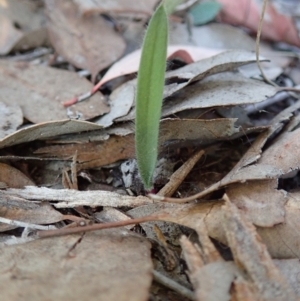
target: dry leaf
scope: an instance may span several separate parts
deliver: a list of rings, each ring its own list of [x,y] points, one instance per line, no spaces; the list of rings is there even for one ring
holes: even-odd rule
[[[1,139],[10,134],[14,133],[17,129],[23,122],[23,116],[21,108],[17,105],[11,104],[6,104],[2,102],[0,102],[0,139]]]
[[[281,260],[273,260],[273,261],[283,276],[290,285],[294,290],[298,297],[299,299],[300,297],[300,263],[298,257],[297,259]]]
[[[18,196],[26,199],[43,201],[42,200],[52,201],[59,202],[53,205],[57,208],[72,208],[82,206],[99,207],[99,206],[122,207],[134,207],[151,203],[154,201],[146,197],[142,196],[135,197],[126,195],[121,195],[117,193],[108,191],[100,191],[95,190],[91,191],[81,191],[69,189],[52,189],[44,187],[38,187],[28,186],[24,189],[8,189],[4,191],[0,192],[2,195],[13,196]]]
[[[268,247],[269,252],[271,253],[274,258],[300,258],[300,238],[299,234],[300,216],[300,208],[299,204],[300,198],[300,192],[288,193],[288,200],[285,206],[285,222],[281,224],[276,225],[271,228],[258,228],[258,231],[263,240]]]
[[[73,120],[60,120],[62,121],[47,122],[27,127],[16,132],[6,137],[0,141],[0,148],[2,148],[23,143],[41,139],[45,139],[56,136],[65,134],[83,132],[99,129],[101,129],[101,126],[95,124],[90,122]],[[75,154],[73,152],[72,156]]]
[[[63,159],[68,159],[72,157],[77,150],[77,160],[81,163],[77,167],[81,169],[104,166],[115,162],[119,160],[127,159],[135,157],[134,142],[134,136],[129,134],[123,137],[115,135],[110,136],[108,140],[90,142],[86,142],[78,140],[73,145],[70,140],[67,144],[57,144],[40,148],[34,152],[43,157],[55,157]],[[226,140],[236,136],[237,134],[244,135],[243,129],[235,127],[236,119],[224,119],[200,120],[202,119],[166,119],[161,121],[160,134],[160,140],[161,150],[162,152],[167,141],[185,143],[206,144],[212,142]],[[86,140],[91,141],[91,137],[88,133]],[[97,132],[100,137],[102,135]]]
[[[128,135],[124,137],[115,136],[111,136],[108,140],[104,141],[97,142],[93,142],[81,144],[76,144],[56,145],[45,147],[40,148],[34,153],[43,156],[52,156],[64,159],[70,159],[77,151],[77,160],[81,163],[76,166],[78,170],[91,168],[94,167],[98,167],[110,164],[120,160],[131,158],[135,157],[134,143],[134,139],[133,135]]]
[[[6,184],[8,188],[22,188],[25,186],[31,186],[35,185],[34,182],[25,175],[22,172],[15,168],[9,165],[2,163],[0,163],[0,182],[2,182]]]
[[[277,11],[270,1],[266,8],[265,16],[262,31],[262,37],[273,41],[284,42],[300,47],[300,42],[299,35],[291,17],[286,16]],[[261,7],[257,5],[257,1],[251,0],[250,1],[246,0],[239,1],[231,0],[218,0],[222,5],[222,9],[219,17],[221,21],[236,25],[240,25],[249,29],[253,32],[257,31],[260,15]]]
[[[121,13],[140,14],[144,14],[150,16],[152,13],[156,3],[159,1],[155,0],[141,0],[137,2],[133,2],[130,0],[112,0],[108,1],[96,0],[73,0],[78,6],[82,14],[87,14],[94,13],[105,14],[105,13],[109,14],[113,13],[116,14]]]
[[[163,116],[167,116],[184,110],[191,109],[212,107],[234,105],[240,105],[260,102],[273,95],[277,92],[275,88],[269,85],[244,77],[238,73],[225,72],[225,73],[216,74],[208,77],[199,82],[187,87],[166,101],[163,106],[162,113]]]
[[[18,196],[4,194],[3,191],[0,191],[0,217],[16,221],[24,222],[32,224],[48,224],[55,223],[61,221],[65,219],[63,215],[48,204],[44,203],[40,203],[29,201],[23,198],[17,197]],[[0,223],[0,231],[6,231],[12,229],[17,228],[17,226],[6,224]]]
[[[100,87],[105,83],[117,77],[137,72],[138,71],[141,53],[141,48],[125,56],[117,62],[110,67],[110,68],[97,85]],[[168,59],[175,58],[179,58],[187,63],[191,63],[200,60],[205,59],[220,53],[220,51],[213,49],[200,47],[181,45],[172,45],[168,46],[167,55]]]
[[[258,168],[260,168],[260,165],[269,165],[273,167],[278,169],[278,177],[282,174],[286,174],[294,170],[298,170],[300,166],[300,144],[299,137],[300,129],[298,128],[293,131],[289,132],[285,132],[278,137],[267,150],[264,151],[258,163]]]
[[[118,300],[147,301],[152,278],[151,274],[152,264],[150,256],[150,244],[142,237],[132,234],[124,229],[118,229],[111,231],[103,231],[99,233],[87,233],[83,237],[76,235],[37,240],[21,245],[5,247],[1,247],[0,271],[1,269],[0,282],[1,295],[3,300],[38,300],[42,301],[51,300]]]
[[[231,50],[209,58],[187,65],[183,67],[166,73],[166,80],[174,83],[165,85],[164,92],[164,98],[168,97],[172,95],[194,81],[201,80],[206,77],[214,74],[227,71],[232,70],[240,66],[249,64],[254,63],[256,59],[253,53],[245,51],[237,50]],[[119,89],[118,93],[121,95],[123,94],[122,90],[128,89],[128,85],[136,86],[136,79],[135,79],[122,85]],[[131,120],[134,119],[134,110],[130,110],[132,111],[126,116],[122,118],[117,119],[117,121]],[[128,94],[127,92],[126,97],[132,97],[132,104],[134,101],[134,94]],[[122,99],[120,97],[120,104]]]
[[[189,270],[189,277],[195,290],[195,300],[200,301],[204,300],[211,301],[230,301],[230,287],[234,279],[239,273],[238,269],[230,262],[224,262],[221,258],[211,262],[203,262],[200,255],[201,251],[200,247],[194,245],[184,236],[180,240],[183,251]],[[200,240],[201,246],[205,248],[202,240]]]
[[[276,300],[280,301],[285,300],[297,300],[297,298],[292,290],[288,285],[272,261],[265,245],[261,241],[253,225],[246,220],[239,211],[236,206],[231,203],[227,197],[226,205],[223,207],[224,215],[223,224],[225,229],[227,240],[233,254],[234,260],[237,266],[243,269],[254,283],[256,289],[259,293],[263,300]]]
[[[214,23],[209,24],[197,27],[192,27],[192,39],[194,43],[198,46],[207,47],[217,49],[237,49],[251,51],[255,51],[255,40],[251,37],[243,30],[239,28],[224,24]]]
[[[230,185],[225,191],[230,199],[254,225],[262,227],[271,227],[277,224],[285,222],[285,210],[284,206],[287,200],[285,192],[277,190],[277,180],[267,180],[263,181],[252,181]]]
[[[47,41],[47,35],[45,25],[45,17],[41,8],[39,8],[39,4],[31,1],[25,0],[21,1],[15,0],[2,0],[0,6],[0,55],[8,54],[12,50],[23,50],[44,45]]]
[[[77,5],[71,0],[59,1],[61,0],[46,0],[47,14],[49,18],[48,28],[50,39],[56,51],[62,56],[76,67],[89,70],[94,80],[98,72],[107,67],[117,60],[123,54],[126,45],[122,38],[102,16],[96,15],[91,15],[87,17],[80,16]],[[85,91],[85,88],[80,91]],[[71,97],[65,99],[73,98]]]
[[[20,106],[23,112],[25,118],[34,123],[38,123],[48,121],[59,120],[69,118],[86,120],[93,118],[108,112],[109,108],[102,93],[98,92],[85,102],[79,103],[69,108],[64,108],[62,101],[80,93],[82,90],[91,89],[92,84],[84,78],[81,78],[75,73],[43,66],[31,65],[23,62],[0,61],[0,83],[1,87],[0,100],[7,105],[11,104],[15,104]]]

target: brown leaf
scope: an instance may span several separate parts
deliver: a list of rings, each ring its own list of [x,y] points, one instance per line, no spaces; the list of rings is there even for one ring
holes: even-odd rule
[[[226,190],[226,192],[231,201],[244,213],[251,222],[257,226],[264,227],[271,227],[277,224],[285,222],[285,210],[284,206],[287,200],[285,192],[277,190],[277,180],[266,180],[264,181],[252,181],[230,185]]]
[[[35,186],[34,182],[25,175],[22,172],[15,168],[9,165],[2,163],[0,163],[0,182],[2,182],[6,184],[8,188],[22,188],[25,186]]]
[[[133,135],[128,135],[124,137],[112,136],[108,140],[99,142],[93,142],[82,144],[76,144],[56,145],[42,148],[38,149],[35,153],[44,156],[53,156],[64,159],[67,159],[73,156],[77,150],[77,159],[80,164],[76,165],[78,170],[82,169],[86,169],[94,167],[98,167],[110,164],[123,159],[133,158],[135,154],[134,147],[134,139]]]
[[[242,268],[248,275],[253,282],[256,288],[263,300],[276,300],[280,301],[285,300],[297,300],[297,298],[292,290],[287,284],[274,264],[269,254],[265,245],[263,244],[254,227],[239,211],[236,206],[231,203],[228,198],[223,208],[224,214],[223,225],[225,229],[227,240],[233,254],[234,260],[238,267]]]
[[[195,290],[195,299],[198,301],[206,300],[211,301],[230,301],[230,294],[229,292],[231,284],[233,280],[239,273],[238,269],[230,262],[226,262],[222,260],[208,263],[209,264],[205,264],[202,261],[199,253],[195,246],[184,236],[180,240],[185,259],[186,259],[189,270],[189,277],[192,283]]]
[[[299,207],[300,195],[298,191],[294,193],[288,193],[288,200],[285,206],[285,222],[281,224],[276,225],[271,228],[258,228],[258,231],[264,242],[267,244],[269,252],[276,258],[300,258],[300,238],[299,234],[300,216],[300,205]]]
[[[58,0],[46,0],[47,13],[49,18],[48,28],[50,39],[56,51],[67,60],[78,68],[87,69],[91,72],[93,80],[99,71],[107,67],[117,60],[123,53],[126,45],[122,38],[110,25],[102,16],[96,15],[91,15],[87,17],[80,17],[76,4],[71,0],[62,1]],[[86,90],[84,88],[81,92]]]
[[[0,101],[6,104],[18,104],[22,109],[25,118],[34,123],[72,118],[82,119],[83,120],[90,119],[108,112],[109,108],[102,94],[98,92],[88,100],[77,104],[69,108],[64,108],[62,101],[66,99],[71,98],[75,95],[92,88],[92,84],[85,79],[80,77],[74,73],[43,66],[33,65],[22,62],[17,63],[9,61],[0,61],[0,78],[1,92]]]
[[[23,300],[36,300],[37,296],[39,301],[54,300],[119,300],[144,301],[148,300],[148,292],[152,279],[151,273],[152,269],[152,264],[150,256],[150,244],[142,237],[132,234],[124,229],[119,229],[111,231],[103,231],[99,233],[88,233],[82,237],[76,235],[39,240],[34,241],[21,245],[2,247],[1,252],[0,268],[3,272],[0,276],[0,287],[3,300],[17,300],[21,296]]]
[[[59,121],[49,122],[42,123],[25,128],[18,131],[6,137],[0,141],[0,149],[5,147],[19,144],[36,140],[40,139],[44,139],[60,135],[73,133],[84,132],[99,129],[101,129],[101,126],[95,124],[90,122],[81,121],[73,120],[63,120]],[[75,154],[73,152],[72,156]]]
[[[29,223],[34,224],[49,224],[64,220],[64,216],[50,205],[45,203],[40,203],[29,201],[19,197],[12,195],[7,195],[0,191],[0,216],[7,219]],[[0,223],[0,231],[6,231],[12,229],[17,228],[17,226],[6,224]]]
[[[2,0],[0,7],[0,26],[1,30],[0,35],[0,55],[8,54],[12,50],[22,50],[36,47],[44,45],[47,41],[47,35],[45,25],[45,17],[41,8],[39,8],[38,3],[26,0],[21,1],[15,0]]]

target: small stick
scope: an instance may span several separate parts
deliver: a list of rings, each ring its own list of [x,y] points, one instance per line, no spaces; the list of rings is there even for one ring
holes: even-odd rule
[[[129,225],[134,224],[142,223],[152,221],[157,221],[162,220],[165,215],[157,215],[155,216],[147,216],[145,217],[128,220],[123,221],[113,222],[102,224],[97,224],[79,227],[69,228],[65,228],[54,230],[42,231],[38,231],[37,233],[37,237],[42,238],[60,236],[85,232],[99,230],[104,229],[121,227]]]
[[[263,5],[259,22],[256,39],[256,59],[257,65],[265,82],[266,82],[273,86],[276,86],[276,84],[275,84],[267,78],[261,66],[259,59],[259,53],[260,47],[259,49],[260,39],[261,33],[263,24],[266,7],[268,0],[263,0]]]
[[[182,296],[190,300],[195,300],[195,297],[193,292],[189,289],[185,287],[171,279],[162,274],[155,270],[152,271],[154,278],[155,281],[176,292]]]

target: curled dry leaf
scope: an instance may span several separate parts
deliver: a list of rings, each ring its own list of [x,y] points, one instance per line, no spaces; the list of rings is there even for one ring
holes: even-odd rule
[[[77,5],[71,0],[62,1],[58,0],[46,0],[46,10],[48,17],[48,30],[50,39],[56,51],[67,60],[78,68],[90,70],[93,80],[98,72],[112,64],[121,56],[125,49],[125,43],[123,39],[102,16],[96,15],[91,15],[87,17],[80,16]],[[84,88],[81,92],[86,90]]]
[[[0,287],[3,300],[17,300],[21,295],[24,300],[34,300],[38,294],[40,301],[63,299],[100,301],[109,300],[131,301],[147,300],[152,279],[151,273],[152,265],[150,254],[150,245],[146,240],[123,229],[119,229],[111,231],[102,231],[98,233],[88,233],[83,236],[76,235],[36,240],[22,245],[2,247],[1,252],[0,268],[3,272],[0,276]]]
[[[47,35],[45,25],[45,17],[41,8],[40,9],[38,3],[26,0],[25,1],[11,0],[2,0],[0,7],[0,26],[1,30],[0,35],[0,55],[6,55],[12,50],[23,50],[44,45],[47,41]]]
[[[23,115],[20,106],[13,104],[6,104],[2,102],[0,102],[0,139],[1,139],[10,134],[14,133],[17,129],[23,122]]]
[[[231,201],[241,210],[254,225],[262,227],[271,227],[277,224],[285,222],[285,204],[287,200],[285,192],[277,190],[277,180],[266,180],[264,181],[252,181],[230,185],[226,190],[226,192]]]
[[[178,58],[182,60],[188,64],[200,60],[208,58],[217,54],[222,51],[208,48],[191,46],[183,45],[172,45],[168,46],[167,53],[167,58],[170,59],[174,58]],[[138,71],[141,53],[141,48],[125,56],[117,62],[110,67],[110,68],[100,81],[97,86],[100,87],[105,83],[117,77],[137,72]]]
[[[49,224],[58,222],[64,220],[64,216],[50,205],[46,203],[34,202],[12,195],[8,195],[0,191],[0,216],[7,219],[14,220],[21,222],[24,222],[32,224]],[[19,227],[12,225],[0,223],[0,232],[5,231]]]
[[[167,80],[172,80],[173,84],[166,85],[164,89],[164,97],[170,96],[194,81],[203,79],[207,76],[221,72],[223,72],[234,69],[240,66],[256,62],[254,54],[250,52],[238,50],[233,50],[205,59],[203,59],[198,62],[193,63],[173,71],[167,72],[166,77]],[[136,78],[124,84],[117,89],[113,102],[115,107],[123,107],[124,98],[126,98],[126,103],[134,104],[134,92],[136,85]],[[119,108],[119,116],[123,115],[125,117],[117,119],[121,121],[134,119],[134,109],[126,116],[128,112],[128,107],[125,107],[121,112]],[[129,90],[132,86],[133,90]]]
[[[43,66],[33,65],[23,62],[0,61],[0,66],[0,101],[8,105],[13,104],[19,105],[23,112],[25,118],[34,123],[58,120],[69,118],[85,120],[93,118],[108,112],[109,108],[103,95],[99,91],[85,102],[79,103],[69,108],[64,108],[61,101],[73,97],[73,95],[79,94],[82,90],[91,89],[92,85],[88,80],[81,78],[75,73]]]
[[[262,30],[262,37],[277,42],[285,42],[300,47],[300,40],[299,35],[291,17],[284,15],[277,11],[275,7],[269,2],[266,8],[265,17]],[[239,25],[247,28],[254,32],[257,31],[260,15],[261,8],[255,0],[244,0],[240,1],[230,0],[218,0],[222,5],[222,9],[219,17],[221,21],[236,25]]]
[[[22,172],[15,168],[9,165],[2,163],[0,163],[0,182],[1,182],[5,183],[7,187],[12,188],[22,188],[29,185],[29,186],[34,185],[35,185],[34,182],[25,175]]]
[[[216,74],[208,77],[199,82],[187,87],[183,90],[179,92],[171,98],[165,101],[162,111],[162,116],[167,116],[184,110],[191,109],[233,105],[240,105],[260,102],[273,95],[277,92],[275,88],[271,86],[245,77],[238,73],[225,72],[225,73]]]

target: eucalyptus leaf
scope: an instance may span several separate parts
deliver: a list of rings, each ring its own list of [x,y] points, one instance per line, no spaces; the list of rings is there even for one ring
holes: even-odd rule
[[[192,7],[189,13],[191,15],[192,19],[194,25],[202,25],[214,20],[217,15],[222,7],[222,6],[219,2],[213,1],[209,1],[205,2],[202,2]]]

